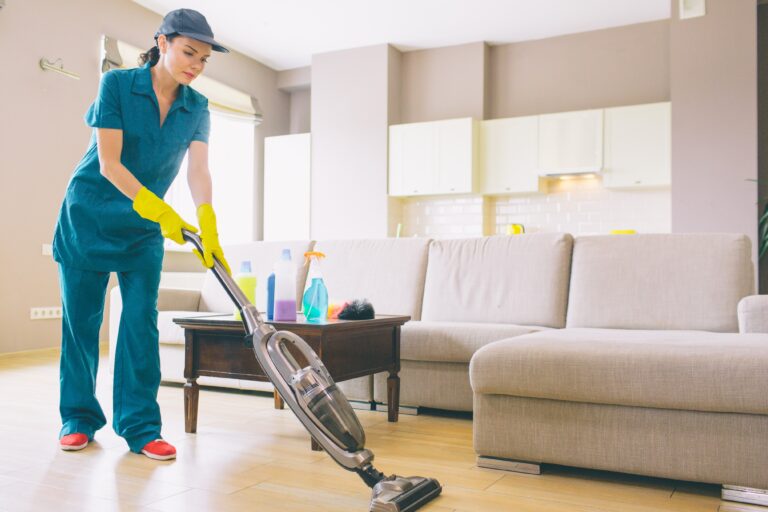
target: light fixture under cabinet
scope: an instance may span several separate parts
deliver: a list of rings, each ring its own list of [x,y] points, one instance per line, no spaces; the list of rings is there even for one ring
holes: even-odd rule
[[[593,179],[597,178],[597,174],[593,172],[589,172],[585,173],[575,173],[553,174],[549,174],[542,176],[543,178],[557,180],[568,181],[566,180],[589,179]]]

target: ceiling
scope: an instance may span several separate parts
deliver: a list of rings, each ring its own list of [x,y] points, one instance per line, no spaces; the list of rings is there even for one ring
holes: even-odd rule
[[[213,28],[218,41],[277,70],[291,69],[310,65],[312,54],[389,43],[403,51],[447,46],[480,41],[497,44],[531,40],[669,18],[671,7],[671,0],[214,0],[133,0],[139,4],[162,15],[170,10],[182,7],[193,8],[203,13]]]

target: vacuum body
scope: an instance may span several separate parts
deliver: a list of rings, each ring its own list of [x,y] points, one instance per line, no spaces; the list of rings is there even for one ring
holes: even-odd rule
[[[214,266],[211,270],[239,310],[247,335],[251,337],[255,357],[282,398],[315,440],[340,466],[359,475],[372,490],[369,512],[404,512],[416,510],[439,495],[442,488],[437,480],[423,477],[387,476],[375,469],[372,463],[375,455],[365,447],[365,432],[350,404],[317,355],[302,338],[288,331],[277,331],[270,325],[262,322],[256,309],[215,258]],[[202,252],[200,237],[184,229],[184,238]]]

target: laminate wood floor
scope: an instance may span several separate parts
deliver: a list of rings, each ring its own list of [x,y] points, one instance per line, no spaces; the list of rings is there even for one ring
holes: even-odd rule
[[[0,512],[40,511],[73,512],[99,511],[214,512],[267,511],[366,511],[370,493],[357,476],[341,469],[324,453],[310,451],[308,435],[290,410],[274,410],[272,396],[202,389],[200,395],[198,433],[184,433],[182,387],[160,386],[159,398],[164,422],[163,436],[178,447],[177,461],[159,462],[129,452],[124,442],[107,426],[96,434],[96,441],[80,452],[62,452],[58,447],[58,351],[48,350],[0,356]],[[443,485],[443,494],[422,510],[436,512],[520,511],[567,512],[625,511],[629,512],[684,511],[709,512],[732,510],[718,499],[720,487],[546,465],[543,475],[533,476],[477,468],[472,447],[472,421],[462,417],[438,415],[401,416],[398,423],[387,423],[386,413],[357,411],[367,433],[367,446],[376,453],[376,466],[383,472],[437,477]],[[111,376],[106,355],[102,356],[97,393],[109,420],[111,416]]]

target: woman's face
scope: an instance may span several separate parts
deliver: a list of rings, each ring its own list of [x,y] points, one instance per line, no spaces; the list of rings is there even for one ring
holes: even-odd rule
[[[188,85],[198,76],[202,73],[212,50],[212,45],[182,36],[178,36],[169,41],[161,34],[158,38],[158,45],[162,57],[160,63],[179,84]]]

